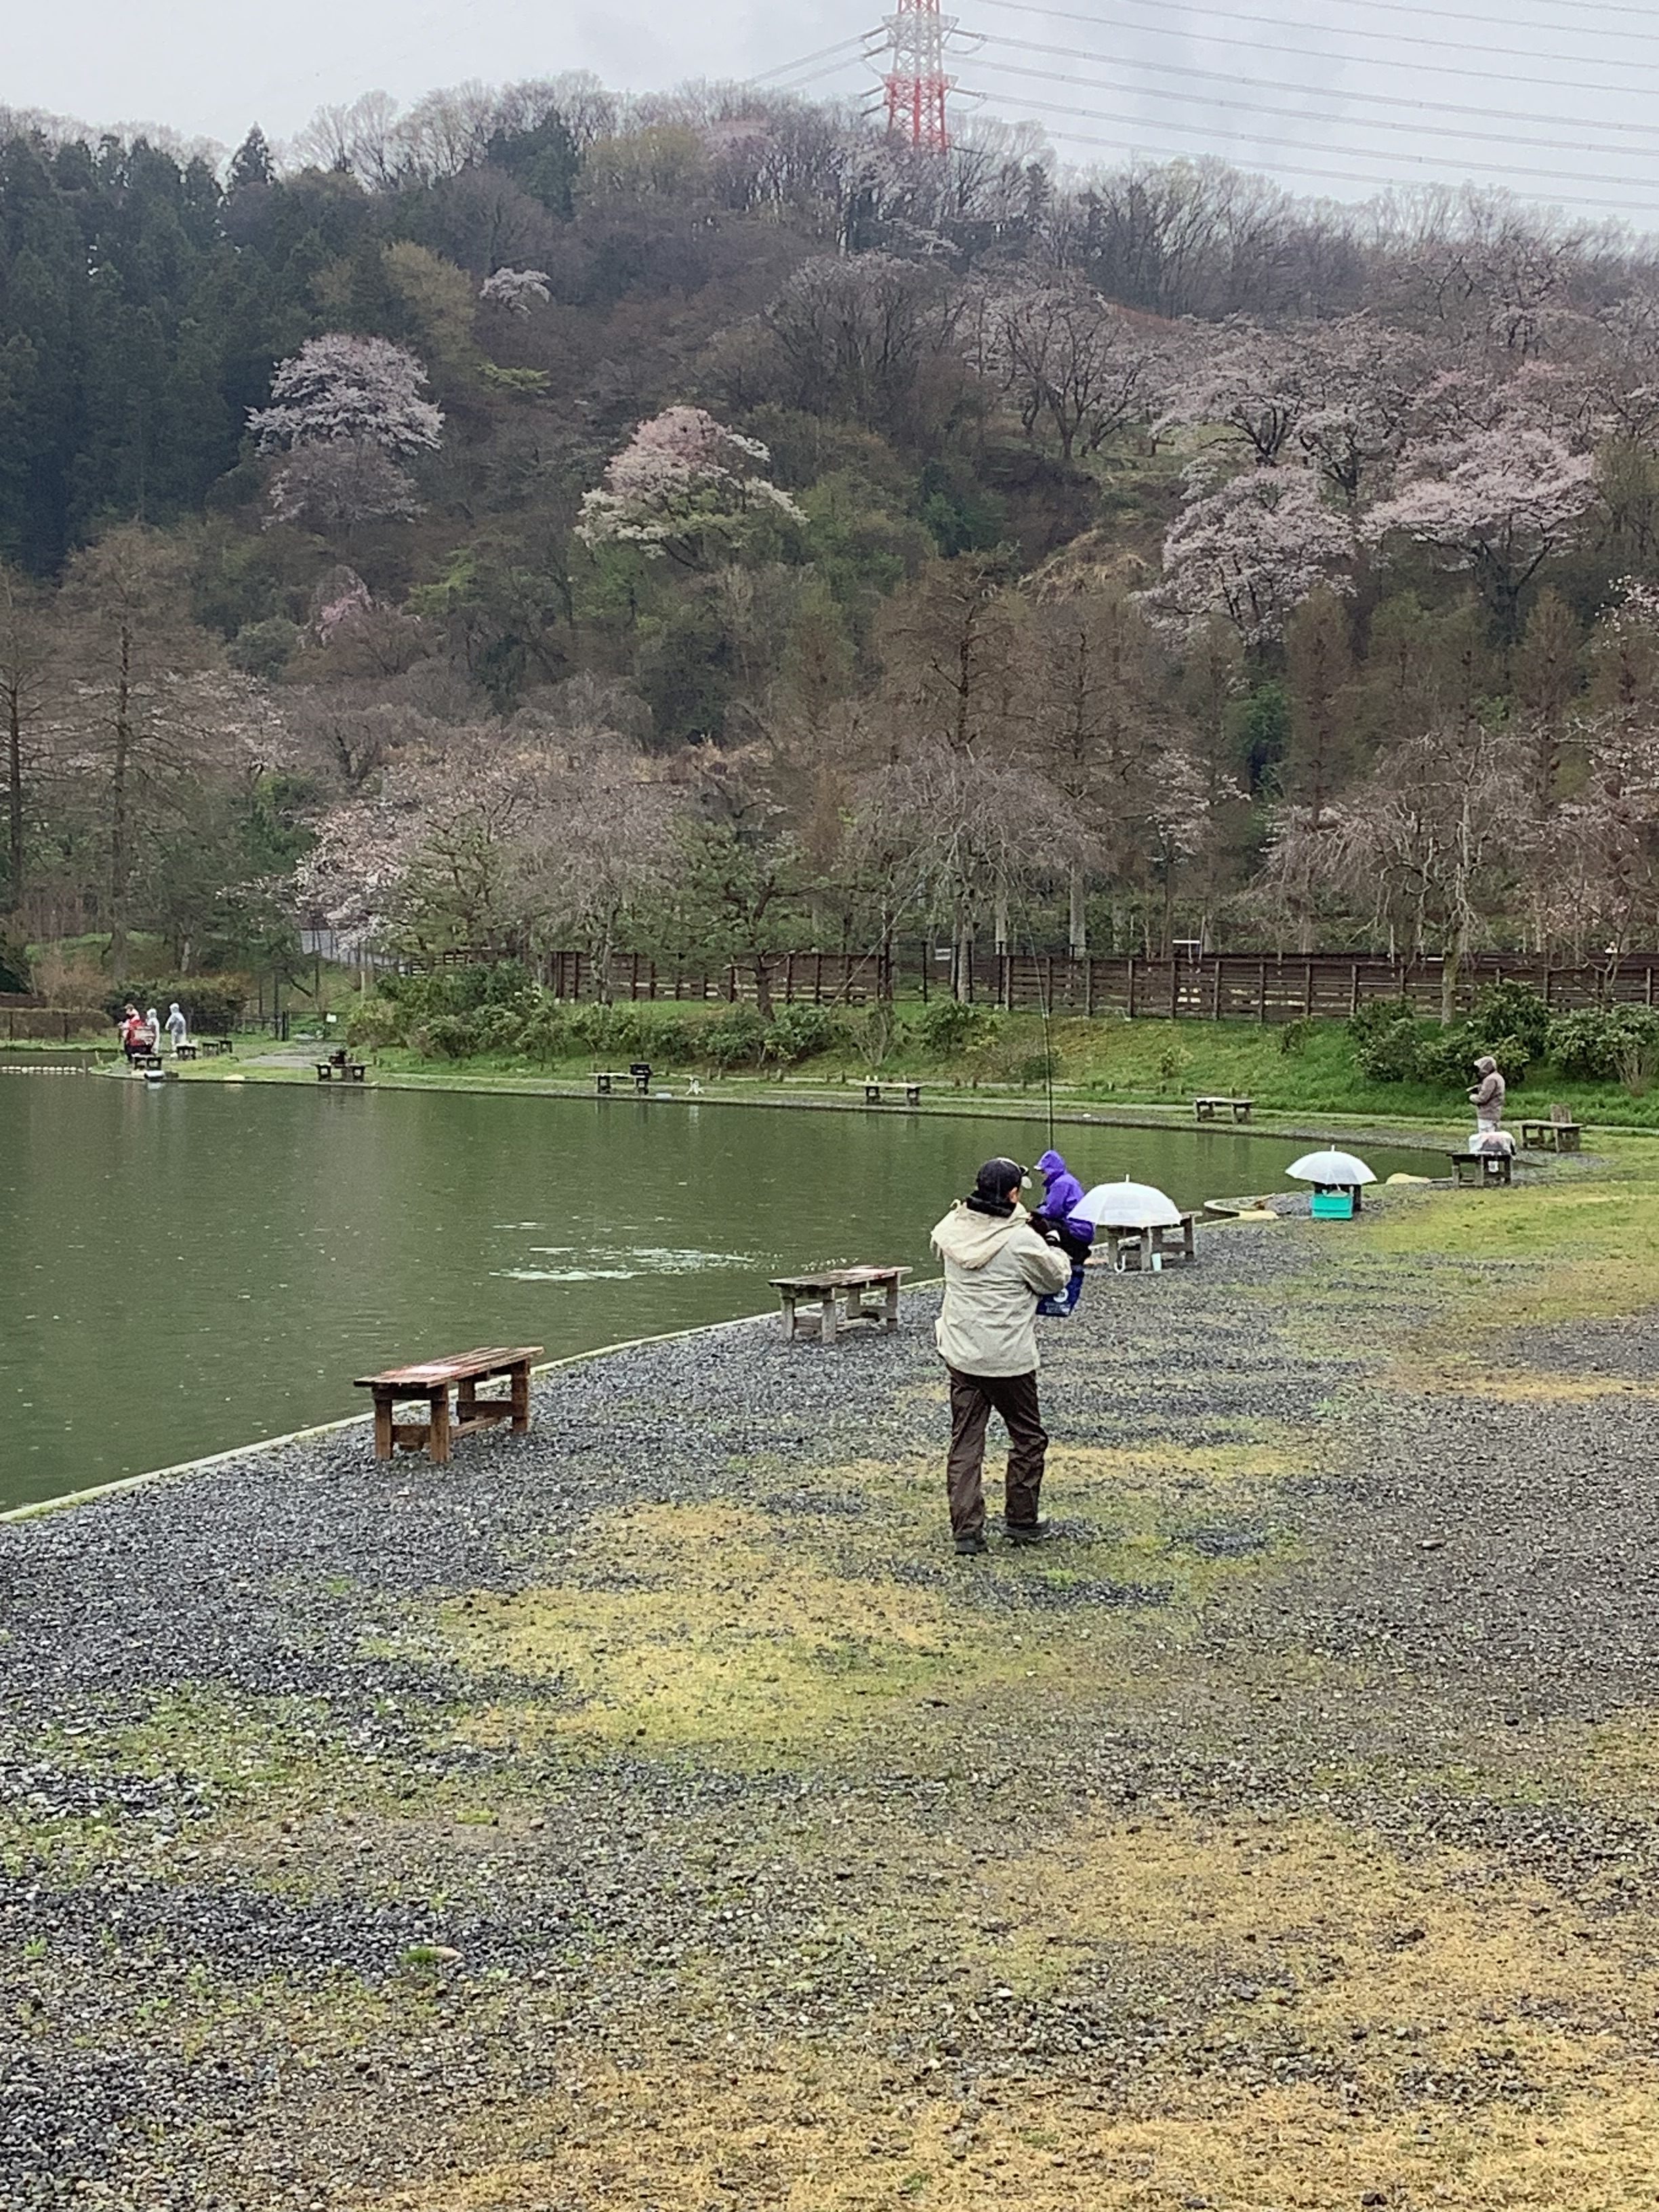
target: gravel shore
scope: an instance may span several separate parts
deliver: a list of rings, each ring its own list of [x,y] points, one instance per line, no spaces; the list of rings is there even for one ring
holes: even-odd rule
[[[1443,1271],[1300,1220],[1205,1232],[1199,1267],[1141,1279],[1092,1274],[1078,1317],[1043,1335],[1054,1546],[959,1561],[945,1540],[933,1291],[906,1297],[902,1331],[820,1349],[747,1322],[598,1358],[538,1382],[532,1437],[469,1439],[448,1468],[376,1463],[360,1427],[0,1530],[0,2203],[240,2212],[276,2206],[706,2212],[706,2207],[1233,2206],[1657,2204],[1644,2151],[1619,2133],[1659,2077],[1659,1800],[1650,1318],[1526,1331],[1464,1389],[1423,1382],[1401,1349],[1507,1291],[1515,1264],[1474,1258]]]

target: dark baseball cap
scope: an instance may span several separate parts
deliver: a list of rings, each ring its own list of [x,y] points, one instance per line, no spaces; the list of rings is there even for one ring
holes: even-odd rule
[[[975,1186],[975,1195],[1005,1200],[1010,1190],[1024,1187],[1027,1172],[1019,1164],[1009,1158],[998,1157],[987,1161],[978,1170]]]

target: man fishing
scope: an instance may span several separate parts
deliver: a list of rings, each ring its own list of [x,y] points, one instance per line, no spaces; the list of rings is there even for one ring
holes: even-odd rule
[[[1036,1170],[1045,1180],[1043,1203],[1033,1212],[1034,1225],[1047,1237],[1051,1231],[1069,1261],[1070,1279],[1063,1294],[1040,1301],[1036,1310],[1040,1316],[1053,1318],[1068,1318],[1075,1309],[1084,1286],[1085,1266],[1092,1247],[1092,1224],[1084,1218],[1072,1218],[1085,1195],[1083,1186],[1059,1152],[1050,1148],[1036,1163]]]
[[[969,1556],[987,1551],[982,1475],[987,1430],[993,1410],[1003,1419],[1011,1442],[1006,1480],[1005,1526],[1010,1540],[1018,1546],[1046,1540],[1050,1525],[1038,1515],[1048,1440],[1039,1416],[1036,1322],[1037,1301],[1065,1289],[1071,1270],[1066,1253],[1036,1228],[1018,1198],[1027,1177],[1018,1162],[997,1157],[980,1168],[974,1191],[934,1226],[931,1243],[944,1262],[945,1286],[935,1339],[949,1374],[952,1429],[945,1472],[952,1534],[957,1553]]]

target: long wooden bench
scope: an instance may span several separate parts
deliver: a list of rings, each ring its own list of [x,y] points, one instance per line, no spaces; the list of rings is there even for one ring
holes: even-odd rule
[[[1581,1150],[1582,1124],[1564,1116],[1564,1109],[1556,1109],[1547,1120],[1522,1120],[1520,1125],[1522,1147],[1531,1150],[1546,1150],[1558,1153],[1577,1152]]]
[[[1249,1122],[1253,1109],[1253,1097],[1202,1094],[1194,1099],[1195,1119],[1200,1121],[1213,1121],[1224,1110],[1235,1123]]]
[[[375,1457],[388,1462],[398,1449],[427,1449],[434,1464],[448,1462],[453,1440],[507,1420],[514,1433],[526,1433],[529,1426],[529,1374],[532,1363],[541,1355],[543,1346],[510,1348],[488,1347],[355,1379],[354,1386],[369,1389],[374,1395]],[[394,1413],[398,1402],[425,1399],[428,1414],[424,1421],[398,1422]],[[478,1383],[503,1377],[510,1382],[507,1396],[481,1399],[477,1395]],[[453,1418],[448,1395],[453,1386],[458,1394]]]
[[[921,1088],[920,1083],[906,1082],[900,1085],[893,1084],[885,1087],[903,1089],[906,1104],[912,1108],[919,1107],[921,1102]],[[864,1086],[866,1103],[872,1105],[879,1105],[883,1103],[884,1085],[877,1079],[867,1079]]]
[[[319,1081],[336,1081],[361,1084],[366,1081],[366,1063],[345,1059],[331,1059],[314,1063]]]
[[[816,1336],[824,1344],[836,1342],[840,1322],[880,1321],[888,1333],[897,1332],[901,1282],[907,1267],[863,1266],[770,1279],[773,1286],[780,1291],[786,1340],[793,1341],[800,1332],[798,1307],[817,1307]],[[862,1302],[866,1291],[882,1292],[883,1304],[879,1313],[867,1310]],[[841,1314],[840,1300],[846,1299],[845,1315]]]

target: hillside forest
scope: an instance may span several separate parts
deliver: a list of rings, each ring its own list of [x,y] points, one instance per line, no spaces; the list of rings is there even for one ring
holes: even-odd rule
[[[908,156],[844,112],[731,87],[626,100],[583,76],[328,109],[280,156],[255,128],[232,156],[0,110],[0,930],[50,989],[55,947],[94,945],[104,975],[280,972],[307,927],[392,950],[621,948],[696,963],[920,940],[979,950],[1382,949],[1448,956],[1498,946],[1612,963],[1659,930],[1659,266],[1650,241],[1469,191],[1346,207],[1306,202],[1213,162],[1063,173],[1035,136],[983,123],[945,157]]]

